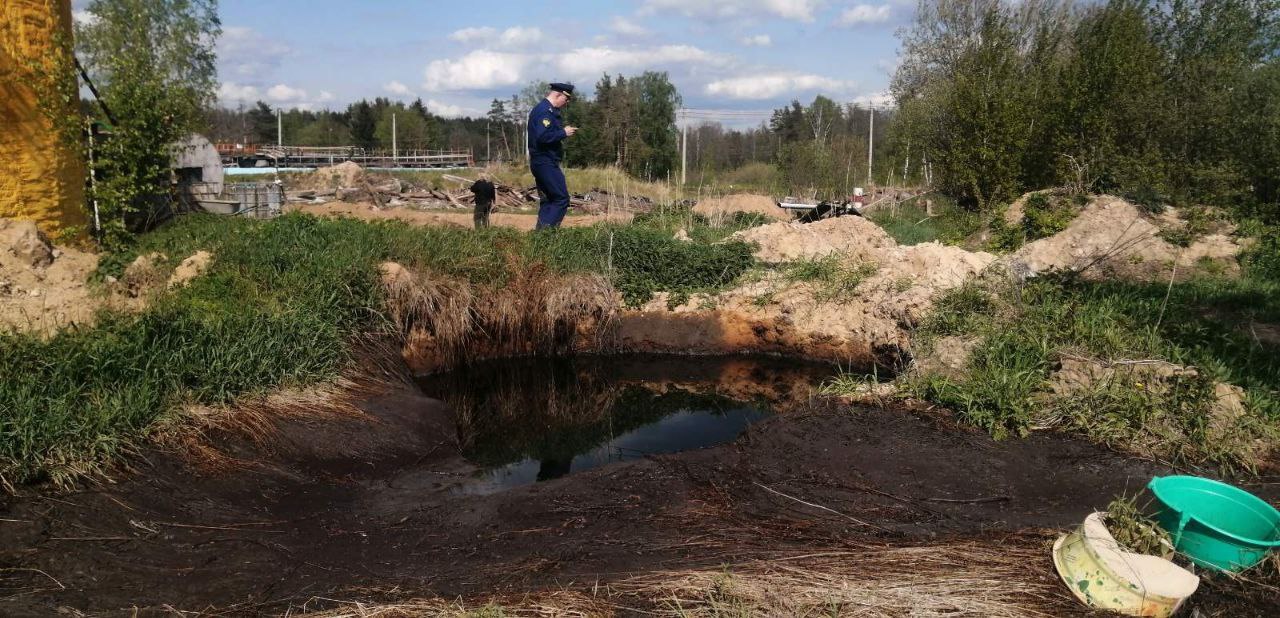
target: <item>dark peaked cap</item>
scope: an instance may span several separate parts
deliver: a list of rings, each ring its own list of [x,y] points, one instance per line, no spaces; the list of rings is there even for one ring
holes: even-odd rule
[[[549,90],[561,92],[572,97],[575,88],[574,85],[570,84],[556,82],[549,84]]]

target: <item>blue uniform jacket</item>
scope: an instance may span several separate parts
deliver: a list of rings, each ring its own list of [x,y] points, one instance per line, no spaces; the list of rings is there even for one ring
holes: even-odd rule
[[[563,147],[561,142],[566,136],[561,118],[560,110],[554,107],[548,99],[544,99],[531,109],[528,125],[528,138],[530,161],[531,165],[542,163],[559,164],[563,157]]]

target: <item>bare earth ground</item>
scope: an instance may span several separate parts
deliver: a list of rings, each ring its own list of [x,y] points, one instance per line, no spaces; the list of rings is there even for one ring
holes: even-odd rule
[[[331,202],[317,205],[305,204],[294,204],[287,207],[287,211],[298,211],[319,216],[340,217],[351,217],[366,220],[397,220],[416,225],[456,226],[469,228],[474,226],[473,213],[464,210],[446,211],[429,211],[404,208],[387,208],[381,209],[369,204],[355,204],[343,202]],[[623,223],[629,222],[633,215],[629,212],[616,212],[611,215],[599,214],[577,214],[572,208],[562,224],[569,227],[588,226],[608,221]],[[490,215],[490,224],[525,230],[533,230],[538,219],[536,213],[515,213],[495,212]]]
[[[91,322],[95,311],[103,304],[103,300],[92,295],[87,284],[88,277],[97,266],[97,255],[66,247],[56,247],[28,221],[0,219],[0,331],[13,330],[50,334],[58,329],[75,324],[83,325]]]
[[[1073,525],[1123,491],[1132,492],[1166,469],[1051,433],[1001,442],[937,416],[918,412],[827,405],[762,421],[730,445],[614,465],[492,495],[461,495],[454,491],[475,469],[460,456],[448,414],[438,402],[401,389],[362,403],[370,417],[283,423],[274,446],[266,450],[227,436],[217,441],[239,464],[204,471],[178,455],[153,452],[133,461],[138,470],[117,482],[59,495],[41,492],[6,499],[0,507],[0,615],[45,616],[63,608],[103,614],[126,613],[135,607],[277,615],[309,598],[393,600],[406,597],[480,598],[564,590],[585,592],[659,570],[706,568],[756,559],[799,557],[825,551],[860,552],[973,543],[1037,556],[1016,569],[1023,581],[1012,586],[1040,591],[1026,603],[1052,616],[1083,613],[1056,580],[1048,549],[1057,529]],[[809,507],[779,493],[833,510]],[[1261,611],[1280,610],[1274,600]]]

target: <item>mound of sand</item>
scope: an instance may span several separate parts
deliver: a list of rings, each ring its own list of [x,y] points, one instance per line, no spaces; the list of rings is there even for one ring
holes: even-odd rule
[[[315,171],[305,175],[296,182],[289,188],[299,190],[316,190],[346,188],[356,187],[365,176],[365,171],[359,164],[348,161],[333,166],[316,169]]]
[[[619,342],[625,348],[643,351],[746,352],[782,353],[834,361],[857,367],[898,365],[910,346],[910,328],[919,323],[941,292],[962,285],[995,261],[995,255],[932,243],[901,247],[874,223],[860,217],[841,217],[808,224],[777,223],[742,231],[734,236],[760,245],[756,255],[765,261],[776,262],[836,255],[853,265],[871,263],[877,270],[856,287],[855,293],[834,300],[823,293],[822,283],[790,281],[783,273],[774,273],[714,296],[697,295],[681,305],[668,309],[669,296],[661,293],[637,312],[627,312],[620,323]]]
[[[89,274],[97,267],[97,256],[70,248],[56,247],[29,221],[0,219],[0,331],[13,330],[48,334],[63,326],[89,323],[102,302],[91,296],[86,284]]]
[[[895,241],[877,225],[862,217],[846,216],[820,220],[813,223],[783,222],[770,224],[741,231],[734,234],[734,238],[758,244],[759,248],[755,254],[758,259],[767,262],[780,262],[819,257],[837,253],[865,260],[874,260],[881,250],[896,246]]]
[[[1116,278],[1151,280],[1168,277],[1175,263],[1179,273],[1189,274],[1205,263],[1216,263],[1226,272],[1238,272],[1236,258],[1242,247],[1226,234],[1211,234],[1200,238],[1185,248],[1171,244],[1160,237],[1161,228],[1155,219],[1124,199],[1112,196],[1100,196],[1089,203],[1065,230],[1053,236],[1028,243],[1009,257],[1014,271],[1030,275],[1056,270],[1080,271],[1083,276],[1095,279]]]
[[[735,194],[714,198],[709,198],[701,200],[694,206],[693,211],[712,219],[737,212],[761,214],[778,221],[784,221],[789,218],[783,210],[777,206],[772,197],[756,194]]]

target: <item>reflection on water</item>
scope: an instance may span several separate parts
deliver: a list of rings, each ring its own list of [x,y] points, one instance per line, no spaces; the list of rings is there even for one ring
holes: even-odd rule
[[[620,461],[723,444],[736,438],[747,426],[770,415],[776,408],[792,406],[833,372],[832,367],[771,358],[716,357],[708,358],[634,356],[520,359],[480,363],[449,373],[423,377],[418,381],[427,395],[447,402],[454,415],[465,457],[487,470],[463,491],[486,493],[550,479]]]

